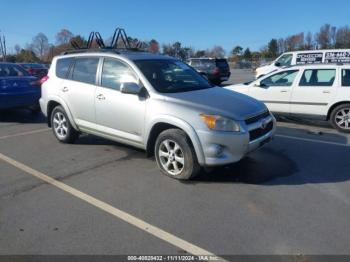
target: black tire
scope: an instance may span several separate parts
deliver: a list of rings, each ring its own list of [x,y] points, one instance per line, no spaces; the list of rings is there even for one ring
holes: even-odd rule
[[[181,180],[189,180],[193,178],[197,175],[201,168],[198,162],[196,154],[189,138],[183,130],[177,129],[169,129],[162,132],[158,137],[155,144],[155,155],[158,166],[163,173],[169,177]],[[178,161],[176,165],[180,170],[180,172],[175,174],[168,170],[163,166],[166,159],[166,162],[171,162],[168,169],[175,169],[173,162],[176,162],[176,155],[172,163],[169,155],[168,160],[165,156],[160,156],[160,148],[163,152],[163,146],[165,149],[165,143],[169,140],[171,148],[173,141],[174,147],[176,142],[180,148],[173,154],[179,154],[184,159],[182,166]]]
[[[330,115],[330,122],[333,127],[339,131],[342,132],[346,133],[350,133],[350,103],[345,103],[347,104],[342,104],[338,106],[333,109]],[[343,112],[345,112],[349,115],[347,116],[343,116],[346,118],[345,121],[349,121],[347,123],[345,122],[342,124],[339,122],[341,115],[343,115]]]
[[[65,111],[62,106],[56,106],[53,110],[51,114],[51,126],[54,134],[57,139],[62,143],[74,143],[74,141],[78,138],[79,134],[79,132],[75,130],[71,124],[67,115]],[[57,128],[57,124],[55,123],[55,119],[60,118],[60,116],[64,116],[65,124],[61,124],[61,128],[63,129],[63,125],[66,131],[64,132],[60,135],[60,134]]]

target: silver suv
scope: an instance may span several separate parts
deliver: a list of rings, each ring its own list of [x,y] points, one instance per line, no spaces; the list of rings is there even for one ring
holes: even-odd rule
[[[48,74],[42,86],[41,109],[46,116],[56,138],[62,143],[73,143],[82,132],[99,136],[143,149],[150,155],[155,155],[158,166],[164,174],[177,179],[189,179],[194,177],[202,167],[224,165],[237,162],[249,153],[270,141],[275,131],[275,120],[264,104],[248,96],[213,86],[192,68],[180,61],[170,57],[126,50],[90,50],[85,52],[69,53],[54,58]]]

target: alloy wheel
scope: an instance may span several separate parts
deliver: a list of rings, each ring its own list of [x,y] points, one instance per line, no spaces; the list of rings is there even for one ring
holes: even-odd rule
[[[53,118],[53,127],[55,132],[59,139],[65,139],[68,133],[68,124],[67,120],[65,116],[62,112],[56,112]]]
[[[162,166],[165,170],[167,172],[171,175],[175,176],[179,174],[183,171],[185,162],[183,151],[178,143],[172,140],[168,139],[166,139],[160,144],[158,153],[159,155],[159,159]]]
[[[343,108],[337,112],[335,116],[335,122],[338,127],[342,129],[350,130],[350,108]]]

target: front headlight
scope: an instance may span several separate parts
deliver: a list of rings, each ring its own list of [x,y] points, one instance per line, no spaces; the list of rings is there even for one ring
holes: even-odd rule
[[[217,131],[234,132],[238,132],[240,131],[240,127],[238,123],[231,119],[216,115],[211,115],[201,114],[200,116],[203,121],[207,126],[209,129]]]

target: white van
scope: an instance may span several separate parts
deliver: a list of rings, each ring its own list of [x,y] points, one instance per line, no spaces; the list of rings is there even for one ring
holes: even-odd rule
[[[331,50],[314,50],[300,51],[288,52],[284,53],[280,56],[274,61],[270,64],[260,67],[256,69],[256,78],[259,78],[272,72],[280,68],[288,66],[298,65],[313,64],[330,63],[334,64],[339,63],[350,63],[350,49],[335,49]]]

